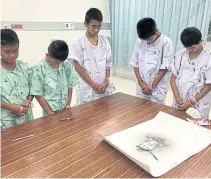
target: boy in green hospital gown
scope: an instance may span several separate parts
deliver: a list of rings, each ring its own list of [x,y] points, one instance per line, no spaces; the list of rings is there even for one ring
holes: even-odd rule
[[[70,107],[72,96],[72,88],[79,83],[79,81],[73,70],[72,66],[69,61],[65,61],[67,58],[69,51],[68,45],[64,41],[60,40],[56,40],[51,43],[48,48],[48,52],[43,60],[33,68],[32,79],[31,85],[30,94],[36,97],[37,100],[43,109],[43,115],[49,115],[55,113],[53,112],[62,111],[67,108],[71,108]]]
[[[31,69],[23,61],[17,60],[19,53],[19,40],[17,34],[13,30],[9,29],[1,29],[1,85],[0,83],[1,89],[1,127],[6,128],[11,127],[15,125],[20,124],[26,121],[33,120],[33,115],[31,107],[31,102],[33,97],[29,95],[30,81],[31,73]]]

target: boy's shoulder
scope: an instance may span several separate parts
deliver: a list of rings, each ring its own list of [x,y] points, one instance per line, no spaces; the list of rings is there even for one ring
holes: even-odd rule
[[[78,38],[74,40],[73,39],[73,43],[80,43],[84,41],[85,40],[85,36],[82,36]]]
[[[72,42],[72,45],[78,47],[84,48],[85,47],[85,43],[86,39],[85,35],[81,37],[80,37]],[[105,44],[109,43],[109,41],[108,37],[102,35],[98,35],[98,37],[99,41],[103,44]]]
[[[83,37],[80,37],[76,39],[71,42],[71,48],[77,48],[75,49],[81,48],[85,48],[85,36],[81,36]]]
[[[32,68],[28,65],[29,64],[21,60],[16,60],[16,65],[19,70],[20,71],[22,71],[20,72],[26,75],[24,76],[27,76],[31,74],[31,70]]]
[[[203,53],[208,56],[211,57],[211,49],[207,48],[209,47],[203,46]]]
[[[25,62],[21,60],[16,60],[16,64],[17,64],[23,68],[29,68],[29,67],[28,63]]]
[[[45,68],[46,64],[46,62],[44,58],[43,60],[41,60],[38,64],[34,65],[32,69],[34,69],[32,70],[38,72],[42,71],[43,73],[43,68]]]
[[[107,36],[102,35],[98,35],[98,38],[103,41],[105,41],[103,42],[109,41],[109,37]]]
[[[65,60],[62,64],[64,69],[65,69],[65,71],[71,72],[73,70],[73,66],[71,62],[69,60]]]
[[[34,68],[39,68],[45,65],[46,63],[45,59],[42,60],[35,65],[34,64]]]
[[[209,67],[207,68],[211,68],[211,51],[208,47],[204,46],[203,47],[203,55],[202,53],[203,56],[200,60],[202,61],[200,63],[205,65]]]
[[[68,67],[72,67],[72,65],[70,61],[69,60],[65,60],[63,63],[63,66]]]
[[[188,51],[184,48],[176,52],[174,56],[176,57],[180,57],[184,55],[186,53],[188,53]]]
[[[162,34],[162,39],[163,37],[162,42],[163,44],[170,43],[168,44],[172,44],[172,40],[168,37],[167,36]]]
[[[86,35],[82,36],[73,41],[74,42],[81,42],[85,40],[86,36],[84,36]],[[100,34],[98,36],[99,39],[103,39],[104,40],[108,39],[108,37]]]
[[[29,64],[21,60],[16,60],[16,65],[20,67],[18,68],[20,68],[24,71],[31,71],[31,67],[28,65]]]
[[[139,38],[137,38],[135,44],[136,47],[141,48],[142,48],[144,43],[145,43],[147,42]]]

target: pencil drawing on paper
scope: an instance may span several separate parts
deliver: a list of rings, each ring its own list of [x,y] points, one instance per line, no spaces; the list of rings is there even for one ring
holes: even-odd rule
[[[198,153],[211,144],[211,131],[205,128],[200,127],[196,125],[191,125],[185,121],[184,121],[179,118],[170,115],[163,112],[159,112],[159,114],[153,119],[116,133],[105,137],[106,142],[107,141],[118,150],[133,161],[142,168],[155,177],[158,177],[166,173],[180,164],[192,156]],[[163,128],[165,125],[165,129]]]
[[[157,148],[167,147],[165,140],[158,137],[156,137],[146,136],[146,140],[140,144],[136,146],[137,150],[148,152],[157,160],[159,159],[151,152]]]
[[[136,146],[138,149],[146,151],[151,151],[159,147],[165,147],[167,146],[164,139],[163,139],[156,137],[146,136],[146,140],[142,143]]]

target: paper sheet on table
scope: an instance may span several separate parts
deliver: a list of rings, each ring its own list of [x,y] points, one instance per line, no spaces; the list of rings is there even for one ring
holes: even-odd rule
[[[211,144],[211,130],[201,127],[170,115],[163,112],[159,112],[157,116],[153,119],[122,131],[109,136],[105,136],[105,140],[129,158],[153,176],[156,177],[160,176],[164,174],[190,157],[204,149]],[[150,152],[140,149],[140,148],[144,148],[150,150]],[[139,148],[136,146],[141,146]]]

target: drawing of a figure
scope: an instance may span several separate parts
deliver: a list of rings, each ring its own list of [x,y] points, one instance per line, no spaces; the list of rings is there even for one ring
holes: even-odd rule
[[[137,150],[147,151],[148,152],[157,160],[159,159],[152,153],[153,150],[159,147],[163,147],[167,146],[165,144],[162,140],[155,137],[147,137],[147,140],[143,143],[140,144],[136,146],[137,148]]]

